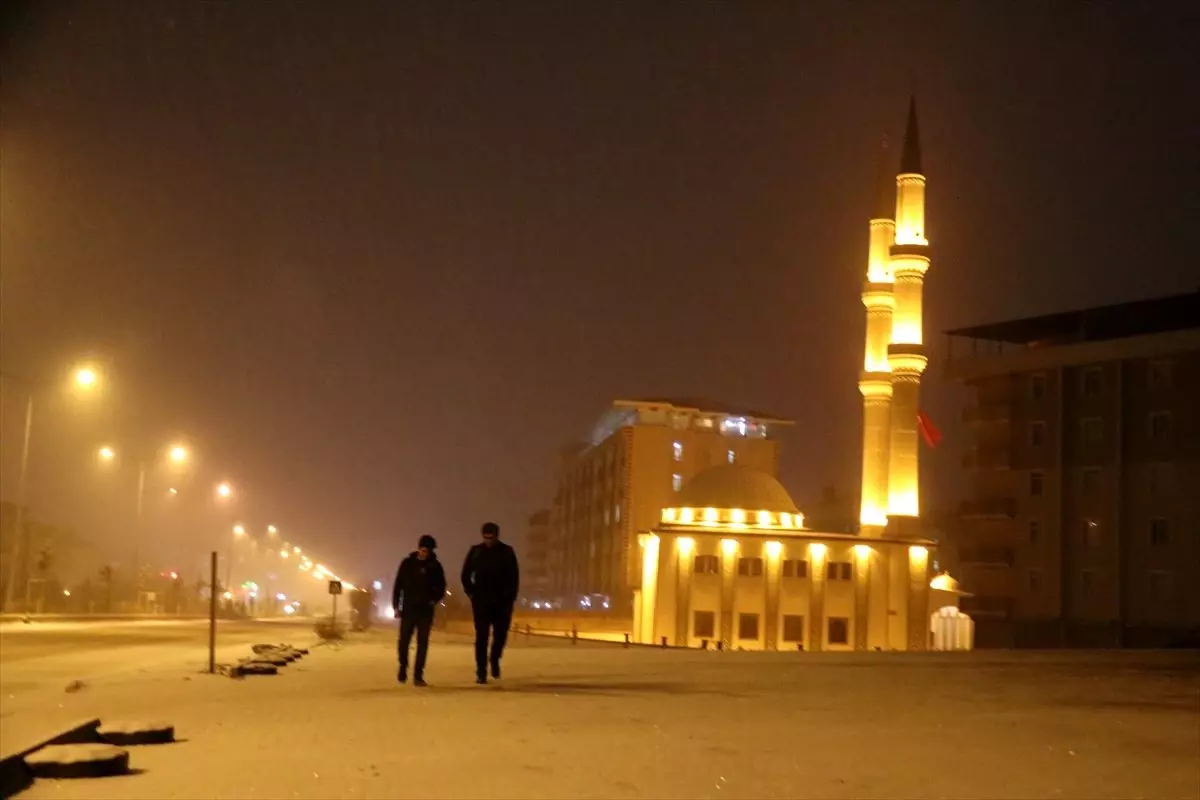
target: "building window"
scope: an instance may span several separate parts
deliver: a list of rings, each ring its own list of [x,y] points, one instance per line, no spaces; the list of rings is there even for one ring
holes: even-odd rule
[[[762,576],[763,572],[763,558],[744,557],[739,559],[738,564],[738,575],[748,577]]]
[[[1029,542],[1031,545],[1035,545],[1039,543],[1041,534],[1041,524],[1040,520],[1030,520],[1028,524]]]
[[[808,562],[805,560],[789,559],[782,562],[782,577],[787,578],[808,578]]]
[[[1148,390],[1153,391],[1163,391],[1171,388],[1173,383],[1173,377],[1172,362],[1168,360],[1156,360],[1150,362],[1148,366],[1147,383]]]
[[[1090,519],[1084,519],[1082,526],[1082,533],[1084,544],[1088,547],[1099,547],[1102,542],[1101,532],[1100,527],[1097,521]]]
[[[1149,573],[1150,594],[1155,600],[1161,602],[1169,600],[1171,593],[1171,574],[1166,571],[1156,570]]]
[[[828,619],[828,640],[830,645],[843,645],[848,644],[848,631],[849,629],[848,618],[838,617],[832,617]]]
[[[673,456],[674,460],[678,462],[683,460],[683,446],[681,442],[675,441],[677,442],[673,442]]]
[[[1030,473],[1029,480],[1029,493],[1031,496],[1040,497],[1044,495],[1044,481],[1045,483],[1044,473],[1040,471],[1035,471]]]
[[[1082,441],[1084,446],[1090,448],[1095,448],[1100,447],[1103,443],[1104,428],[1102,419],[1097,417],[1092,417],[1081,420],[1081,427]]]
[[[1169,530],[1168,521],[1164,518],[1156,518],[1151,520],[1150,525],[1150,541],[1152,546],[1163,547],[1167,545],[1169,541]]]
[[[714,555],[695,555],[693,563],[693,569],[695,574],[708,575],[714,575],[719,574],[720,569],[718,556]]]
[[[1046,377],[1044,373],[1038,373],[1029,376],[1028,388],[1030,399],[1039,400],[1045,397],[1046,393]]]
[[[759,615],[750,613],[740,613],[738,620],[738,638],[741,640],[757,640],[759,636]]]
[[[1100,484],[1100,477],[1101,473],[1099,468],[1083,468],[1081,475],[1081,488],[1083,496],[1094,496],[1099,492]]]
[[[1102,372],[1100,368],[1096,367],[1084,369],[1082,376],[1082,390],[1084,395],[1098,395],[1102,390]]]
[[[683,483],[683,479],[681,474],[676,473],[672,475],[672,482],[673,490],[677,492],[681,490]]]
[[[1044,421],[1036,421],[1029,424],[1029,443],[1031,447],[1038,448],[1042,447],[1044,443],[1046,426]]]
[[[709,639],[714,638],[715,632],[715,612],[711,611],[695,611],[693,615],[693,634],[696,638]]]
[[[728,463],[735,463],[736,455],[734,449],[729,449],[727,453]]]
[[[783,615],[782,638],[783,642],[798,643],[804,642],[804,617],[800,615],[788,615]]]
[[[1036,594],[1040,593],[1041,583],[1041,571],[1036,569],[1029,572],[1029,590],[1031,594]]]
[[[1149,466],[1149,491],[1151,496],[1158,497],[1170,496],[1172,490],[1173,479],[1172,472],[1172,465],[1168,463],[1156,463]]]
[[[852,579],[852,564],[849,562],[835,562],[831,561],[827,563],[827,578],[830,580],[837,580],[848,581]]]
[[[1168,440],[1170,436],[1171,420],[1171,413],[1168,411],[1151,411],[1149,418],[1149,438],[1154,441],[1161,442]]]
[[[1081,575],[1081,589],[1083,597],[1088,597],[1092,596],[1096,589],[1097,581],[1097,575],[1095,571],[1091,570],[1084,570]]]

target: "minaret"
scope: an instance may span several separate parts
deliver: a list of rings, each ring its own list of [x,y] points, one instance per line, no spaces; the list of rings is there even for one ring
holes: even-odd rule
[[[887,361],[891,374],[891,400],[887,512],[890,522],[899,525],[907,524],[904,518],[915,518],[919,515],[918,425],[920,379],[927,363],[923,342],[922,301],[924,276],[930,265],[929,245],[925,229],[925,178],[923,174],[915,98],[910,103],[900,169],[896,179],[895,227],[894,242],[889,249],[894,303],[891,342],[887,349]]]
[[[875,208],[869,224],[869,244],[867,274],[861,298],[866,310],[866,329],[863,370],[860,376],[859,388],[863,398],[863,450],[860,522],[863,535],[880,536],[886,526],[889,492],[890,417],[893,391],[887,349],[892,340],[894,299],[890,251],[895,239],[895,184],[889,169],[886,140],[880,160],[880,176],[876,192]]]

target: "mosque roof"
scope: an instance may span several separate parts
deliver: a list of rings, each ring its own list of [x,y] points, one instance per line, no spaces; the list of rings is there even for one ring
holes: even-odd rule
[[[771,474],[735,463],[712,467],[696,475],[683,486],[673,505],[679,507],[760,510],[778,513],[797,513],[797,507],[786,489]]]

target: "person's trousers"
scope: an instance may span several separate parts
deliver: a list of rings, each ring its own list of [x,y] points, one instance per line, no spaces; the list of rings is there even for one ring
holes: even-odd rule
[[[401,670],[407,670],[409,659],[409,651],[414,632],[416,632],[417,641],[414,674],[415,678],[422,678],[424,671],[434,613],[432,608],[406,610],[401,613],[399,647],[399,661]]]
[[[490,602],[477,600],[472,603],[475,629],[475,657],[478,674],[484,674],[489,662],[489,633],[491,638],[490,663],[494,665],[499,664],[505,646],[513,612],[512,604]]]

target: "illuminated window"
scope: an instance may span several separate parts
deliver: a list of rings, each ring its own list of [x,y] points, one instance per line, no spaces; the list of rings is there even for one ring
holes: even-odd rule
[[[1152,546],[1159,547],[1163,547],[1167,545],[1169,541],[1169,532],[1168,521],[1164,518],[1151,519],[1150,526],[1150,541]]]
[[[1102,390],[1102,370],[1098,367],[1092,367],[1084,370],[1082,374],[1082,378],[1081,382],[1083,395],[1098,395]]]
[[[848,618],[836,617],[832,617],[828,619],[828,640],[830,645],[843,645],[848,644],[848,637],[849,623]]]
[[[782,562],[782,577],[787,578],[808,578],[808,562],[805,560],[789,559]]]
[[[1036,400],[1044,398],[1046,394],[1046,376],[1042,373],[1029,375],[1029,381],[1028,385],[1030,398]]]
[[[802,643],[804,640],[804,617],[800,615],[785,615],[783,617],[783,625],[782,638],[784,642],[797,643]]]
[[[759,615],[751,613],[740,613],[738,616],[738,638],[741,640],[757,640],[759,636]]]
[[[677,442],[673,442],[673,457],[675,461],[682,461],[683,457],[683,446],[681,442],[675,441]]]
[[[1149,418],[1149,438],[1154,441],[1159,442],[1165,442],[1170,438],[1171,422],[1171,413],[1168,411],[1151,411]]]
[[[834,581],[838,580],[843,581],[848,581],[852,580],[852,564],[849,562],[839,562],[829,561],[826,566],[826,571],[828,580]]]
[[[1043,496],[1044,492],[1044,484],[1045,480],[1044,475],[1041,471],[1035,471],[1030,473],[1029,480],[1029,495],[1037,497]]]
[[[1030,544],[1034,545],[1039,544],[1041,532],[1041,522],[1038,520],[1030,520],[1028,525],[1029,533],[1029,540]]]
[[[1045,422],[1041,421],[1030,422],[1029,429],[1029,443],[1031,447],[1037,448],[1043,446],[1045,438],[1045,433],[1046,427]]]
[[[1086,496],[1094,496],[1099,492],[1101,472],[1099,468],[1083,468],[1081,475],[1081,486],[1082,494]]]
[[[710,639],[714,637],[715,633],[715,613],[712,611],[695,611],[693,615],[693,635],[697,638],[703,638]]]
[[[735,463],[736,455],[734,449],[729,449],[727,453],[728,463]]]
[[[761,576],[763,573],[763,558],[743,557],[738,560],[738,574],[741,576],[750,577]]]
[[[693,563],[693,570],[695,574],[706,575],[715,575],[719,573],[720,568],[718,555],[695,555]]]
[[[680,491],[683,483],[683,477],[677,473],[672,475],[672,484],[673,488],[676,492]]]

